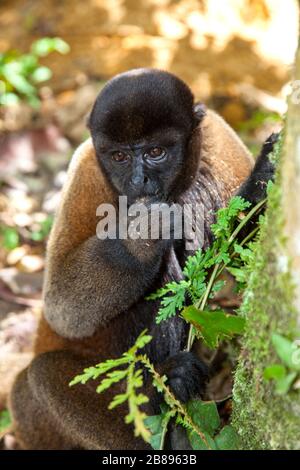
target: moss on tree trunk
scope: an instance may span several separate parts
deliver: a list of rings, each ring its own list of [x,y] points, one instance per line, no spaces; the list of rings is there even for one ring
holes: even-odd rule
[[[300,103],[295,95],[290,100],[283,145],[279,147],[280,161],[276,183],[270,193],[268,206],[259,241],[256,246],[256,254],[241,311],[247,317],[247,325],[243,342],[243,346],[235,376],[233,399],[233,413],[232,422],[242,438],[242,449],[300,449],[300,391],[292,388],[288,393],[282,396],[276,395],[274,383],[263,380],[264,367],[279,361],[271,342],[272,334],[276,332],[292,340],[300,339]],[[298,49],[296,64],[295,78],[300,80],[300,50]]]

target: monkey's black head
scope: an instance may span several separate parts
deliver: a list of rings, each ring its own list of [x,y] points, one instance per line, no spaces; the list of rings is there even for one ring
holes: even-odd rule
[[[188,144],[194,129],[197,125],[201,117],[194,109],[194,97],[188,86],[182,81],[168,72],[152,69],[137,69],[119,75],[109,81],[99,94],[95,103],[88,122],[99,163],[111,183],[118,193],[127,196],[130,202],[140,197],[149,196],[166,199],[172,190],[176,180],[186,163]]]

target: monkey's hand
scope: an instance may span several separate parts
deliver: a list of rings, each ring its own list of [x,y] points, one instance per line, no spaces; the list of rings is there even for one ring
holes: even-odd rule
[[[275,166],[269,157],[274,148],[275,143],[279,140],[279,133],[272,133],[263,146],[261,152],[257,158],[256,162],[251,174],[241,187],[237,194],[250,202],[254,205],[266,197],[266,191],[268,182],[274,179],[275,170]]]
[[[182,212],[175,205],[171,207],[165,202],[150,197],[137,200],[129,209],[128,238],[124,243],[129,251],[135,256],[139,258],[151,257],[155,253],[164,251],[171,246],[175,233],[180,233],[180,225],[182,228]]]
[[[184,403],[188,401],[192,398],[203,396],[209,377],[209,373],[208,366],[202,362],[191,352],[181,352],[166,360],[159,368],[159,373],[168,377],[167,384],[177,399]]]

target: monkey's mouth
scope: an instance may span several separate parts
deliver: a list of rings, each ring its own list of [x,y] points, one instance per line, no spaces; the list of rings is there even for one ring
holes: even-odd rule
[[[123,195],[127,196],[128,200],[130,203],[134,203],[137,199],[147,198],[151,198],[155,199],[160,200],[165,197],[164,196],[164,192],[159,188],[148,188],[144,186],[140,188],[134,188],[136,187],[130,185],[130,190],[129,192],[127,187],[126,189],[128,190],[124,191]]]

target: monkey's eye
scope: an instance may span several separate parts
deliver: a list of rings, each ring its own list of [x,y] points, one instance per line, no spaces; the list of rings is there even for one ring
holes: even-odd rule
[[[112,159],[117,162],[120,163],[126,162],[128,159],[128,154],[124,153],[126,152],[119,151],[117,151],[112,154]]]
[[[154,147],[149,150],[148,155],[151,157],[149,158],[158,159],[163,158],[165,155],[165,150],[163,148],[159,147]]]

